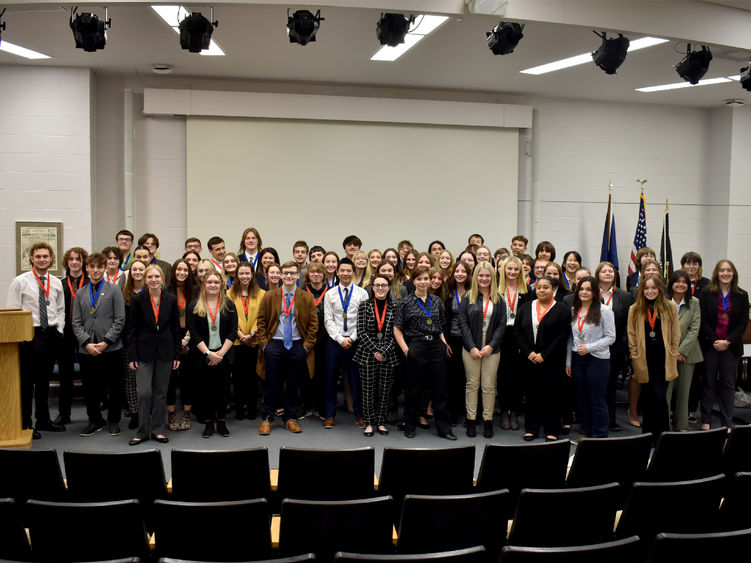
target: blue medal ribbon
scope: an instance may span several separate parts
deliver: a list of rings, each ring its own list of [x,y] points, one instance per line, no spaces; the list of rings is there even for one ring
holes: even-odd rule
[[[93,290],[93,284],[89,284],[90,294],[90,303],[92,311],[95,307],[96,303],[104,285],[104,281],[102,280],[97,291],[96,295],[94,295]]]
[[[131,258],[131,254],[129,253],[125,260],[120,268],[121,271],[125,271],[125,267],[129,262]]]
[[[460,301],[458,291],[455,291],[455,298],[458,310],[459,308],[460,310]]]
[[[415,298],[418,305],[427,316],[429,320],[432,315],[432,296],[428,295],[428,306],[427,310],[423,304],[422,299],[416,296]],[[432,322],[427,324],[433,323]]]
[[[341,286],[338,286],[338,289],[340,301],[346,318],[346,315],[350,301],[352,297],[353,292],[351,286],[349,289],[349,293],[347,299],[345,304],[345,302],[342,295]]]
[[[230,288],[232,288],[233,282],[232,283],[232,278],[228,277],[227,280],[229,287]]]
[[[730,305],[730,293],[727,294],[727,296],[722,295],[722,292],[720,292],[721,301],[722,301],[723,312],[726,313],[729,311]]]

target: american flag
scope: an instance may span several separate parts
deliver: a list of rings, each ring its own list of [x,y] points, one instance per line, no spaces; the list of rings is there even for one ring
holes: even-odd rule
[[[636,254],[638,250],[646,246],[647,240],[647,228],[646,221],[645,198],[643,192],[640,197],[639,215],[633,243],[631,250],[630,261],[628,268],[628,273],[631,274],[637,271],[636,258]]]

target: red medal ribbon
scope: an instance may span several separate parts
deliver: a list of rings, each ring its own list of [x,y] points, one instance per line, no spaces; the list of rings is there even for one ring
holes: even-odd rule
[[[284,296],[284,292],[282,292],[282,307],[284,311],[285,316],[288,317],[290,316],[292,308],[295,302],[296,296],[296,294],[293,294],[293,296],[290,302],[290,305],[288,309],[286,306]]]
[[[383,315],[379,317],[376,298],[374,300],[374,310],[376,318],[378,330],[382,332],[385,321],[386,314],[388,303],[386,300],[384,303]]]
[[[614,292],[614,288],[611,288],[611,291],[610,296],[605,304],[605,305],[610,306]],[[600,297],[602,297],[602,291],[600,291]]]
[[[540,302],[538,299],[537,304],[537,312],[536,310],[537,315],[538,325],[544,317],[553,305],[554,305],[555,301],[554,299],[551,299],[551,302],[547,307],[542,313],[541,315],[540,310]]]
[[[70,281],[70,277],[67,277],[67,282],[71,295],[71,319],[73,315],[75,296],[75,292],[72,285]],[[82,287],[84,279],[83,272],[79,281],[78,288],[79,289]]]
[[[183,310],[185,308],[186,300],[185,293],[180,290],[177,291],[177,296],[178,306],[179,310]],[[182,299],[181,301],[180,296],[181,292],[183,295],[182,294]]]
[[[320,295],[316,300],[314,296],[314,302],[315,306],[318,306],[321,302],[329,287],[327,283],[324,284],[324,289],[321,295]],[[313,293],[308,285],[307,287],[306,285],[306,290],[312,295]]]
[[[512,313],[515,312],[515,308],[518,296],[518,287],[516,288],[513,301],[511,298],[508,287],[506,288],[507,302],[508,304]]]
[[[247,296],[241,296],[243,307],[244,315],[247,322],[248,317],[249,301],[249,297]]]
[[[212,316],[211,311],[208,307],[208,302],[207,304],[207,308],[212,324],[216,324],[216,320],[218,313],[219,306],[221,301],[219,298],[217,298],[216,305],[213,315]]]
[[[483,311],[483,320],[485,320],[490,302],[491,302],[489,295]]]
[[[219,272],[220,272],[224,269],[223,268],[222,264],[218,262],[214,259],[212,257],[211,261]]]
[[[650,308],[648,308],[647,311],[648,321],[651,329],[654,331],[654,329],[657,317],[658,316],[656,312],[655,312]]]
[[[578,331],[580,334],[583,332],[583,328],[587,321],[589,315],[589,311],[587,311],[587,313],[584,318],[582,322],[581,317],[581,312],[578,313],[577,318],[577,323]]]
[[[48,274],[47,285],[46,289],[41,279],[36,272],[35,268],[32,268],[32,271],[38,283],[43,290],[45,296],[49,301],[49,297],[51,286],[51,281]]]
[[[107,282],[115,284],[116,282],[117,284],[117,279],[120,273],[120,272],[119,268],[115,274],[114,280],[113,278],[111,281],[109,274],[105,272],[105,274]]]
[[[158,326],[159,322],[159,317],[160,303],[156,304],[150,292],[149,296],[151,303],[152,308],[154,315],[156,325]]]

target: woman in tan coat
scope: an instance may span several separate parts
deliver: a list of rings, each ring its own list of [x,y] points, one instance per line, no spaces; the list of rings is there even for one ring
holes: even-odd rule
[[[678,377],[677,362],[681,333],[676,304],[664,298],[664,287],[661,279],[655,275],[647,275],[638,289],[635,303],[629,308],[628,323],[629,348],[633,367],[635,380],[642,385],[642,395],[644,417],[642,426],[643,432],[652,432],[656,439],[661,432],[669,430],[669,411],[666,397],[669,382]]]

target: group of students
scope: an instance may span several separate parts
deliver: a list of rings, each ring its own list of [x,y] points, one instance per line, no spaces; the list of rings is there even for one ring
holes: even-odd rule
[[[528,239],[518,234],[509,247],[491,251],[475,233],[457,258],[437,239],[422,253],[405,240],[393,248],[364,252],[359,237],[350,234],[342,243],[344,255],[299,241],[292,246],[293,259],[281,264],[276,249],[264,246],[258,229],[244,230],[237,253],[227,252],[224,240],[213,236],[207,243],[210,258],[203,259],[201,240],[188,238],[183,257],[170,264],[157,259],[158,238],[150,232],[137,239],[126,229],[115,235],[116,245],[90,255],[82,248],[70,248],[61,259],[67,275],[61,280],[47,274],[55,252],[42,242],[29,251],[32,269],[11,281],[7,305],[32,310],[35,340],[21,345],[23,425],[31,429],[32,396],[36,395],[36,438],[39,430],[62,431],[70,420],[74,362],[78,357],[89,422],[81,434],[87,437],[106,427],[110,435],[118,435],[122,406],[131,414],[132,446],[149,439],[168,442],[166,430],[188,430],[194,416],[204,424],[203,437],[231,435],[225,420],[233,403],[236,419],[255,419],[261,401],[260,435],[269,435],[277,417],[290,432],[301,433],[300,418],[318,414],[327,430],[336,425],[338,377],[343,374],[346,399],[364,436],[389,433],[387,422],[404,394],[404,416],[399,426],[409,438],[432,417],[439,437],[456,440],[452,428],[464,417],[467,436],[493,437],[493,415],[500,410],[500,428],[518,431],[520,414],[524,414],[524,440],[554,440],[570,432],[576,415],[582,436],[603,437],[617,430],[615,395],[619,378],[629,375],[629,423],[655,435],[668,429],[687,431],[689,418],[700,401],[702,429],[709,429],[715,400],[720,404],[720,425],[732,427],[736,367],[749,314],[748,294],[738,287],[738,272],[730,260],[719,260],[709,280],[702,276],[702,257],[691,251],[682,256],[681,267],[665,280],[652,248],[641,248],[636,255],[640,270],[627,278],[626,290],[620,288],[617,267],[602,261],[592,273],[576,251],[567,251],[558,265],[553,243],[539,242],[533,256],[526,254]],[[60,368],[59,416],[51,421],[46,397],[54,361]],[[176,410],[178,388],[183,409],[181,417]],[[109,408],[106,422],[101,415],[103,404]]]

